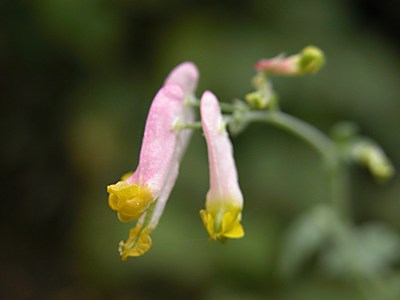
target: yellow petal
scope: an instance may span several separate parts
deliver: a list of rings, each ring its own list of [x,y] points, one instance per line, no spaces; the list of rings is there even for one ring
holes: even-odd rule
[[[240,222],[241,212],[241,208],[231,208],[230,210],[224,213],[221,211],[216,213],[205,210],[200,210],[200,216],[207,231],[209,235],[211,240],[218,240],[222,242],[226,241],[226,238],[240,238],[244,236],[244,230]]]
[[[155,200],[151,193],[149,189],[145,187],[139,187],[138,185],[126,182],[127,181],[120,181],[116,184],[107,186],[107,191],[110,193],[108,201],[110,208],[117,212],[119,220],[122,222],[126,222],[137,219],[145,212],[151,203]]]
[[[200,212],[200,216],[203,222],[203,224],[209,235],[212,240],[215,240],[216,238],[216,233],[214,229],[214,219],[212,215],[212,214],[205,210],[201,210]]]
[[[151,248],[152,242],[151,238],[149,234],[150,233],[147,228],[143,229],[141,225],[139,225],[132,229],[131,229],[128,240],[125,242],[121,241],[119,245],[119,250],[121,258],[124,262],[128,257],[136,257],[140,256],[144,254]]]
[[[227,238],[240,238],[244,236],[244,230],[239,220],[238,214],[234,220],[231,212],[227,212],[224,216],[222,224],[222,235]],[[230,214],[229,215],[229,216],[226,215]]]
[[[111,209],[115,211],[118,211],[118,197],[114,194],[110,194],[108,199],[108,203]]]
[[[108,185],[107,190],[111,195],[111,193],[115,194],[118,198],[130,198],[135,196],[140,190],[140,189],[137,185],[129,183],[125,181],[120,181],[116,183],[118,184]]]

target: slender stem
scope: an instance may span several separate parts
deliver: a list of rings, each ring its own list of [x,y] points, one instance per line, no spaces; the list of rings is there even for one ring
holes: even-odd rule
[[[295,117],[280,111],[267,112],[255,111],[251,111],[244,114],[243,118],[243,122],[248,123],[259,121],[264,122],[270,123],[279,127],[295,135],[305,141],[314,148],[321,154],[325,157],[331,154],[333,147],[333,143],[327,136],[317,129],[309,124]]]

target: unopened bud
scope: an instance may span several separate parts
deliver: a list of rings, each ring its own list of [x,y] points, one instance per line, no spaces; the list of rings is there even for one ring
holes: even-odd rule
[[[264,109],[271,105],[273,103],[277,101],[277,99],[276,95],[272,92],[261,91],[257,91],[247,94],[245,97],[246,102],[253,108],[256,109]]]
[[[252,109],[258,109],[260,110],[276,106],[277,102],[277,96],[273,90],[271,83],[263,73],[259,73],[253,78],[252,83],[256,90],[256,91],[249,93],[245,96],[245,99]]]
[[[287,57],[283,55],[278,55],[277,57],[269,59],[263,59],[256,63],[255,68],[258,71],[264,72],[270,75],[297,76],[295,75],[313,74],[319,71],[325,61],[324,53],[318,48],[313,46],[309,46],[305,48],[298,54]]]

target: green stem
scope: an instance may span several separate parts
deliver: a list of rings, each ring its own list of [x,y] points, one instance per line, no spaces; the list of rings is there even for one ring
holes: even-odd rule
[[[291,133],[305,141],[320,153],[324,157],[331,154],[333,147],[333,143],[327,136],[317,129],[309,124],[295,117],[280,111],[267,112],[257,111],[249,111],[243,115],[243,122],[247,123],[256,122],[266,122],[277,126]]]

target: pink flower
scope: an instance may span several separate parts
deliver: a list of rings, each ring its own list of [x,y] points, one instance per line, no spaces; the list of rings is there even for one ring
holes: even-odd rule
[[[178,135],[172,129],[177,117],[183,115],[183,106],[182,104],[184,96],[183,90],[177,85],[169,85],[160,89],[153,101],[148,116],[138,166],[135,172],[128,178],[113,185],[108,186],[107,189],[110,194],[109,199],[109,206],[118,213],[118,217],[123,223],[140,217],[153,201],[158,198],[164,186],[171,168],[175,162],[174,159],[175,149],[178,143]]]
[[[183,90],[184,94],[184,102],[180,104],[183,106],[183,114],[175,121],[188,124],[194,121],[195,116],[193,108],[190,104],[194,99],[195,95],[194,94],[199,78],[199,73],[197,68],[192,62],[184,62],[175,67],[170,73],[165,81],[165,85],[175,84],[180,86]],[[165,205],[174,186],[179,172],[179,165],[186,150],[192,134],[192,130],[183,130],[179,131],[176,131],[178,139],[175,149],[173,162],[170,168],[169,174],[162,190],[160,194],[149,224],[150,228],[155,228],[163,212]]]
[[[131,230],[130,235],[126,243],[120,242],[120,253],[123,260],[130,256],[139,256],[147,252],[151,245],[151,239],[149,234],[157,225],[176,180],[179,169],[179,165],[190,138],[190,132],[175,130],[175,125],[180,122],[191,122],[194,115],[192,108],[185,104],[193,98],[198,79],[198,71],[194,64],[188,62],[180,64],[169,74],[164,85],[156,95],[150,108],[146,123],[138,167],[133,174],[115,184],[108,186],[109,198],[109,206],[116,211],[120,221],[124,222],[139,219],[135,228]]]
[[[200,215],[211,240],[219,240],[223,241],[227,238],[241,238],[244,234],[243,228],[240,223],[243,204],[243,197],[238,182],[238,178],[234,159],[232,146],[227,133],[217,98],[210,92],[206,91],[202,96],[200,105],[202,124],[203,130],[207,144],[208,151],[210,178],[210,187],[206,199],[206,209],[200,211]]]

